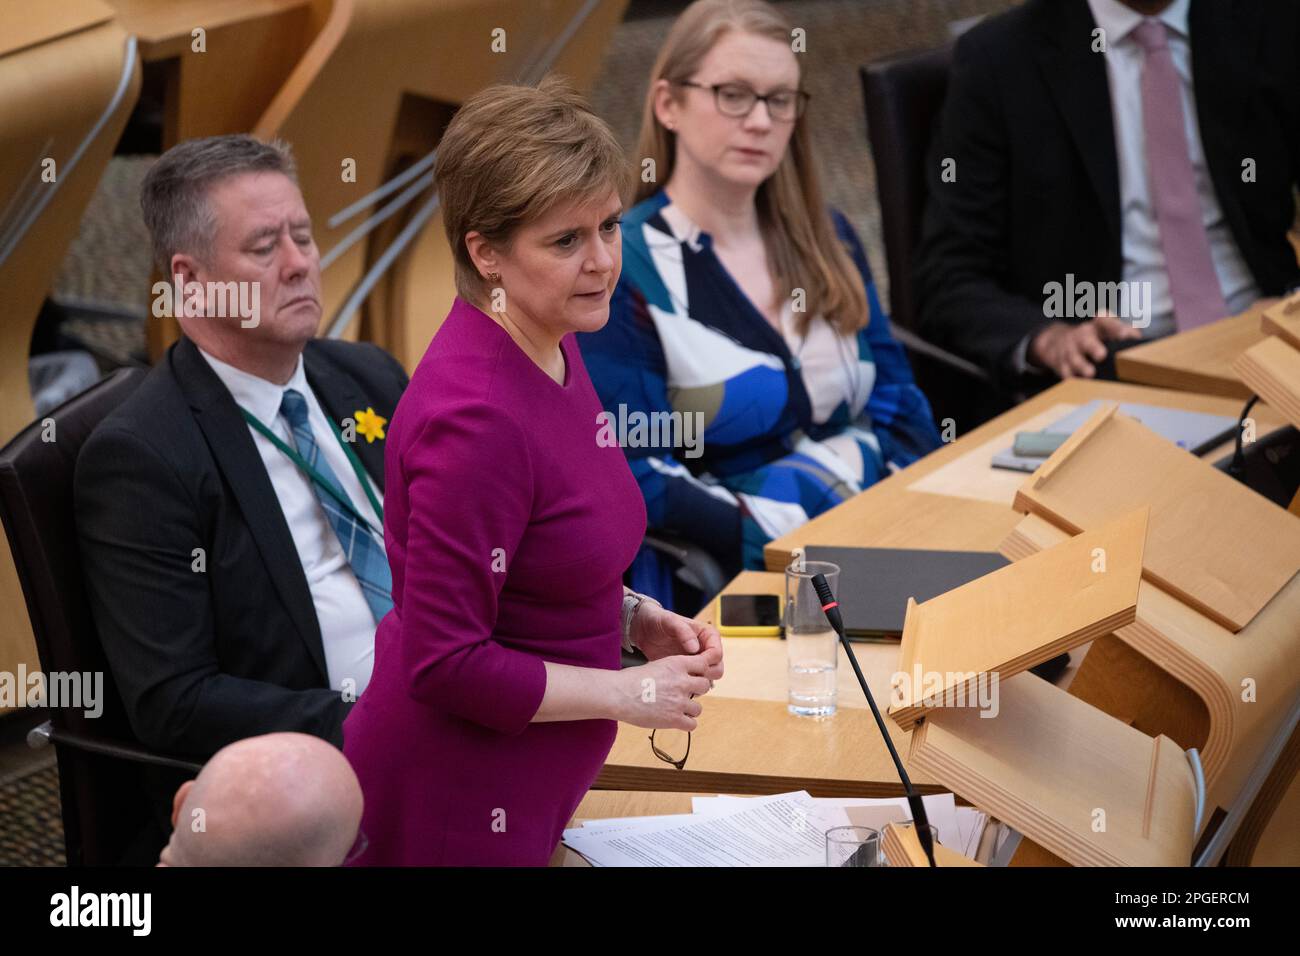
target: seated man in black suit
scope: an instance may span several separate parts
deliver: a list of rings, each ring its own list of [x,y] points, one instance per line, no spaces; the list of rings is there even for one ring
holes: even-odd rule
[[[1300,7],[1293,0],[1032,0],[974,27],[957,42],[947,96],[928,161],[929,197],[916,272],[921,332],[927,338],[973,359],[1013,387],[1031,389],[1059,377],[1092,376],[1115,343],[1182,330],[1243,310],[1261,296],[1281,295],[1300,282],[1300,268],[1286,235],[1295,218],[1292,189],[1300,179]]]
[[[300,731],[342,746],[341,722],[370,679],[376,623],[391,606],[391,586],[382,535],[384,429],[408,380],[398,362],[374,345],[315,339],[321,317],[319,256],[288,149],[244,136],[226,136],[183,143],[163,155],[144,179],[141,202],[158,261],[182,293],[173,304],[183,335],[130,398],[95,429],[76,463],[75,505],[82,560],[96,625],[136,734],[149,748],[203,760],[235,740],[276,731]],[[176,783],[157,784],[164,808]],[[170,298],[160,282],[154,293]]]

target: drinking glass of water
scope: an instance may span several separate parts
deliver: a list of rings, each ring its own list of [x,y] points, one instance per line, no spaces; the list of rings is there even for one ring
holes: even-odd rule
[[[826,617],[812,582],[814,575],[824,574],[833,594],[837,592],[839,566],[829,562],[805,561],[798,555],[785,572],[784,634],[787,645],[789,688],[788,711],[798,716],[829,717],[836,712],[838,640]]]
[[[884,858],[881,850],[881,835],[876,829],[861,826],[844,826],[832,828],[826,832],[826,867],[879,867],[883,865]]]

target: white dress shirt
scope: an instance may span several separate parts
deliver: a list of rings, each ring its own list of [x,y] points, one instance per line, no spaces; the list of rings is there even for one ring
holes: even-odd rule
[[[249,429],[280,504],[305,574],[320,627],[330,686],[341,691],[347,678],[353,680],[355,693],[358,697],[368,684],[372,671],[376,622],[342,548],[320,504],[312,482],[284,453],[250,425]],[[380,530],[382,525],[335,436],[329,421],[307,381],[301,356],[291,380],[280,386],[222,362],[200,349],[201,353],[238,404],[257,418],[291,448],[296,448],[289,425],[279,412],[284,390],[293,388],[304,396],[314,437],[322,454],[360,515]],[[367,475],[375,499],[382,501],[381,493]]]
[[[1106,35],[1106,59],[1119,172],[1124,282],[1150,282],[1151,324],[1142,332],[1147,339],[1175,331],[1173,306],[1151,189],[1146,158],[1141,79],[1145,53],[1132,33],[1145,17],[1117,0],[1088,0],[1094,20]],[[1188,20],[1189,0],[1176,0],[1157,17],[1166,26],[1171,59],[1180,78],[1185,129],[1216,275],[1231,314],[1238,314],[1259,298],[1259,290],[1233,238],[1218,201],[1203,150],[1193,85]]]

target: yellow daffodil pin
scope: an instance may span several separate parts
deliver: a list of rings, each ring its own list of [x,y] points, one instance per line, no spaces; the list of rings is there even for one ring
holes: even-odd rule
[[[376,413],[372,407],[368,407],[363,411],[359,410],[354,413],[354,417],[356,424],[356,432],[365,437],[368,444],[377,439],[384,439],[385,435],[384,427],[388,420]]]

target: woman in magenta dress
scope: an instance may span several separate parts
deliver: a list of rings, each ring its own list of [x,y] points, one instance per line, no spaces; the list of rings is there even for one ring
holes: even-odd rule
[[[545,865],[574,810],[593,782],[614,740],[618,720],[653,728],[694,729],[702,696],[721,673],[721,643],[715,631],[625,594],[621,579],[645,533],[645,505],[620,448],[599,439],[601,407],[571,333],[601,328],[621,269],[619,219],[626,161],[613,135],[569,88],[548,79],[538,88],[494,86],[463,105],[438,147],[437,186],[456,263],[458,297],[412,378],[386,436],[385,541],[392,570],[394,607],[377,628],[373,678],[344,725],[345,752],[357,773],[365,796],[363,865]],[[651,663],[620,672],[620,648],[629,641],[639,646]]]

